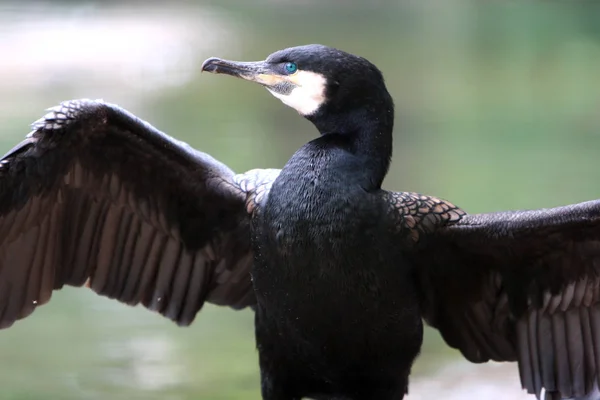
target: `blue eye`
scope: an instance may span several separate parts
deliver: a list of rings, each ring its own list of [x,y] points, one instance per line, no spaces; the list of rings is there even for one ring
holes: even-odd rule
[[[292,74],[296,72],[297,70],[298,69],[296,64],[292,62],[287,62],[284,67],[287,73]]]

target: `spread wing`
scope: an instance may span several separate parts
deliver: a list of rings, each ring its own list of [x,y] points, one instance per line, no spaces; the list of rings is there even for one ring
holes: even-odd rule
[[[66,285],[80,286],[85,283],[95,292],[131,305],[142,304],[182,325],[189,325],[206,301],[235,308],[243,308],[255,302],[249,271],[252,263],[249,225],[252,212],[278,172],[274,170],[254,170],[242,175],[236,175],[222,163],[168,136],[116,106],[97,101],[77,100],[62,103],[33,125],[34,131],[0,160],[0,328],[5,328],[33,312],[36,307],[49,301],[52,291]]]
[[[411,218],[418,220],[406,232],[413,232],[413,260],[416,265],[423,297],[423,313],[427,322],[438,329],[449,345],[460,350],[465,357],[472,362],[499,361],[518,361],[522,386],[539,397],[543,387],[548,394],[547,398],[581,397],[598,391],[594,386],[600,379],[600,200],[550,209],[469,215],[441,200],[422,197]],[[394,194],[395,204],[401,204],[400,194]]]

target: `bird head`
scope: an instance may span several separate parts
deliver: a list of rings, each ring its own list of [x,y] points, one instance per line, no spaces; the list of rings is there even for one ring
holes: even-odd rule
[[[248,62],[231,61],[214,57],[206,60],[202,65],[201,70],[213,73],[233,76],[257,83],[263,86],[274,96],[297,111],[301,115],[316,123],[320,119],[331,119],[323,117],[355,115],[357,110],[386,108],[393,112],[393,102],[385,86],[383,76],[377,67],[365,59],[331,47],[316,44],[312,44],[276,51],[262,61]]]

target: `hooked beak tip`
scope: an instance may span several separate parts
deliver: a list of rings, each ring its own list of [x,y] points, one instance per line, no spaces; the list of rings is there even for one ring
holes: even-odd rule
[[[200,72],[207,72],[212,73],[217,72],[218,67],[222,60],[216,57],[210,57],[203,62],[201,66]]]

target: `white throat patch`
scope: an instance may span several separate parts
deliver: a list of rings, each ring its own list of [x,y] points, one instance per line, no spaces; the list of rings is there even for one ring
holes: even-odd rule
[[[286,78],[297,86],[288,94],[283,94],[268,90],[272,95],[279,99],[285,104],[297,110],[299,114],[305,116],[310,115],[317,111],[325,100],[326,79],[321,75],[313,72],[301,70]]]

